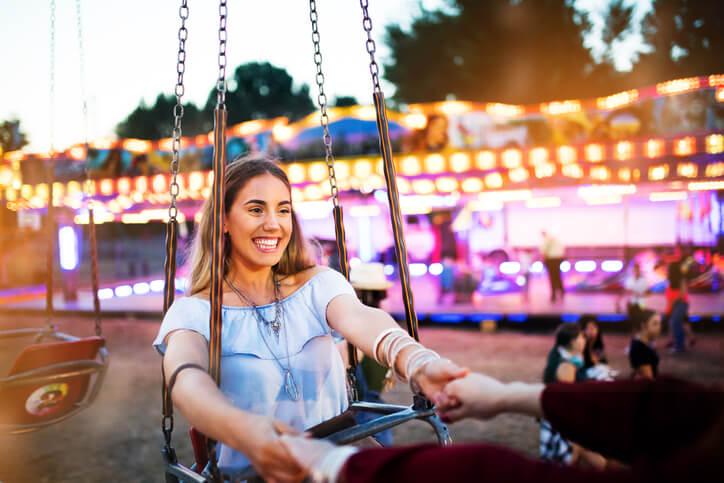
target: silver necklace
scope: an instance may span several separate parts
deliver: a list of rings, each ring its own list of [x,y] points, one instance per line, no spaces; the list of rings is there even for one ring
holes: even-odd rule
[[[279,287],[280,289],[280,283],[273,276],[274,294],[275,298],[273,303],[275,308],[274,317],[272,320],[267,320],[262,313],[258,306],[237,287],[230,281],[226,279],[227,283],[240,299],[253,308],[256,317],[267,329],[269,333],[274,333],[277,343],[279,342],[281,323],[281,309]]]
[[[275,315],[273,321],[268,321],[261,313],[257,306],[237,288],[234,284],[227,280],[227,283],[238,296],[253,308],[256,318],[262,340],[276,362],[282,370],[284,381],[284,387],[287,394],[293,401],[299,400],[299,391],[295,380],[291,371],[291,363],[289,351],[288,332],[285,325],[286,358],[287,362],[286,366],[281,362],[281,358],[277,356],[271,347],[264,334],[264,328],[266,325],[267,330],[271,327],[279,344],[279,331],[281,327],[281,318],[282,310],[280,300],[280,283],[273,278],[275,297],[274,303],[275,307]]]

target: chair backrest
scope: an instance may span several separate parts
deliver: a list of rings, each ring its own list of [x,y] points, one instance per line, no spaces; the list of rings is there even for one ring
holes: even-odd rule
[[[92,374],[78,374],[65,377],[52,381],[41,381],[5,388],[0,391],[0,423],[5,424],[20,425],[48,423],[60,418],[77,407],[87,396]],[[105,338],[94,336],[72,341],[63,341],[32,344],[26,347],[16,359],[8,375],[21,377],[29,371],[48,369],[41,372],[44,376],[61,374],[71,371],[68,367],[56,367],[60,364],[96,360],[99,351],[105,344]]]

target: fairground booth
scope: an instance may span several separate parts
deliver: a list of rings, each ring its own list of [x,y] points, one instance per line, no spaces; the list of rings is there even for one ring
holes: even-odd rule
[[[446,266],[453,265],[473,278],[477,296],[517,292],[527,276],[543,277],[539,254],[542,230],[554,235],[566,248],[566,258],[561,267],[570,291],[609,291],[618,289],[630,263],[637,259],[655,289],[664,289],[666,262],[686,251],[696,257],[696,276],[691,282],[692,290],[716,295],[721,289],[724,204],[724,74],[674,80],[594,99],[564,100],[528,105],[450,101],[408,105],[388,115],[395,155],[411,275],[433,286]],[[59,249],[62,270],[87,270],[87,243],[83,243],[89,199],[94,203],[100,251],[103,297],[118,296],[117,281],[136,281],[121,292],[160,290],[162,222],[168,217],[171,140],[101,139],[56,153],[7,152],[0,167],[1,226],[15,227],[3,236],[2,263],[6,268],[0,283],[6,287],[40,284],[45,262],[37,256],[37,267],[27,266],[28,256],[14,256],[34,249],[49,200],[49,175],[53,178],[53,204],[59,208]],[[375,261],[383,263],[388,276],[394,280],[394,253],[373,106],[355,106],[330,109],[330,125],[352,264]],[[228,128],[228,159],[248,153],[263,153],[280,160],[293,185],[293,198],[306,235],[320,241],[320,256],[329,255],[334,235],[327,169],[318,112],[291,124],[286,118],[252,120]],[[179,207],[187,239],[212,183],[210,135],[182,138]],[[13,266],[14,260],[25,260],[22,271]],[[84,186],[86,168],[93,181]]]

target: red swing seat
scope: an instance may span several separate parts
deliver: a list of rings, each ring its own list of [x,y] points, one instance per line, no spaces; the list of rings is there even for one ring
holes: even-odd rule
[[[108,356],[103,337],[96,336],[77,338],[61,333],[51,333],[56,341],[35,343],[26,346],[15,360],[6,378],[0,379],[0,427],[12,433],[18,433],[32,431],[63,420],[91,404],[97,395],[107,368]]]

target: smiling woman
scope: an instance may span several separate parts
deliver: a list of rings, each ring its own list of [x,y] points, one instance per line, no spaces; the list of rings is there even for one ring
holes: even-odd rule
[[[218,467],[225,474],[235,474],[251,463],[264,479],[293,482],[302,478],[302,470],[279,442],[279,434],[300,432],[341,414],[348,406],[344,364],[335,344],[340,335],[383,365],[389,366],[400,379],[410,381],[412,389],[430,397],[451,380],[465,375],[467,371],[440,357],[408,336],[386,312],[362,305],[348,281],[338,272],[314,264],[293,210],[290,185],[285,173],[269,159],[243,158],[230,163],[225,169],[224,184],[223,296],[221,336],[221,375],[219,388],[206,371],[209,365],[211,241],[213,212],[210,200],[205,204],[192,249],[190,295],[175,301],[167,312],[154,345],[164,356],[164,370],[174,404],[200,432],[219,442]]]

